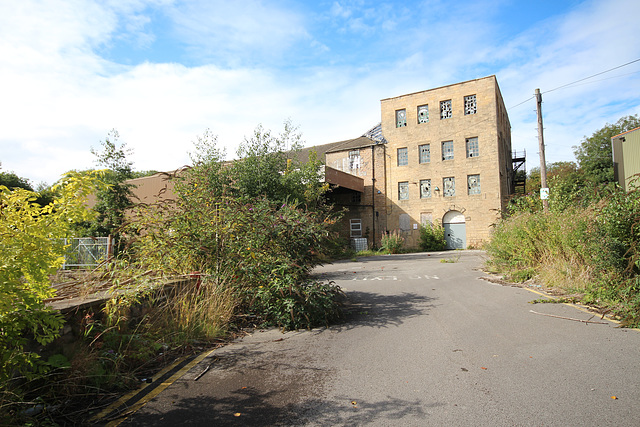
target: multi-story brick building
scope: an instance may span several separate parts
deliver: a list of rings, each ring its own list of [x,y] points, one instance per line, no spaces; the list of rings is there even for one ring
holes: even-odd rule
[[[370,243],[379,244],[382,233],[397,230],[402,233],[408,246],[417,246],[419,237],[419,225],[437,222],[444,226],[449,248],[463,248],[478,245],[489,238],[491,227],[499,217],[514,189],[509,118],[495,76],[483,78],[381,100],[381,124],[359,138],[311,148],[324,155],[328,171],[335,169],[362,179],[362,191],[339,186],[332,192],[336,205],[350,207],[345,219],[345,231],[351,238],[368,237]]]
[[[514,191],[513,161],[523,162],[523,158],[512,159],[509,118],[495,76],[483,78],[381,100],[381,123],[361,136],[353,139],[307,148],[296,154],[299,160],[306,161],[311,150],[326,162],[325,180],[332,185],[331,197],[338,208],[347,208],[343,223],[344,237],[367,240],[369,246],[379,246],[382,234],[396,230],[403,234],[407,246],[416,247],[419,241],[419,224],[438,223],[444,226],[449,248],[463,248],[478,245],[489,238],[491,228],[505,208],[508,198]],[[131,181],[138,186],[136,194],[139,199],[164,197],[171,198],[172,183],[162,174]]]

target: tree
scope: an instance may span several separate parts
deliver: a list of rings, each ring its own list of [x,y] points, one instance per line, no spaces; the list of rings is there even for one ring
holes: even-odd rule
[[[96,197],[97,201],[93,209],[98,214],[94,221],[80,224],[78,228],[80,233],[87,236],[100,237],[112,236],[117,237],[119,230],[125,222],[125,211],[133,206],[132,185],[124,182],[135,177],[132,167],[133,163],[128,160],[127,156],[131,154],[125,143],[118,144],[119,134],[115,129],[109,132],[105,140],[101,142],[102,151],[91,149],[91,153],[96,156],[96,163],[100,166],[105,168],[102,180],[107,186],[97,192]]]
[[[302,146],[301,136],[296,129],[288,120],[281,135],[273,136],[270,131],[266,131],[259,125],[255,130],[253,136],[242,143],[237,152],[239,159],[228,168],[232,184],[231,189],[233,195],[249,200],[259,197],[265,197],[269,200],[277,202],[291,202],[304,204],[309,208],[317,206],[327,188],[323,185],[319,171],[322,163],[315,155],[310,155],[309,161],[303,164],[296,158],[296,154]]]
[[[621,118],[614,124],[607,124],[602,128],[593,133],[590,137],[585,137],[580,146],[574,146],[574,152],[580,168],[584,174],[587,180],[595,184],[602,184],[614,181],[614,176],[611,143],[611,137],[635,128],[640,127],[640,119],[637,114]]]
[[[20,177],[13,172],[0,172],[0,186],[5,186],[10,190],[14,190],[18,188],[24,189],[28,191],[34,191],[34,189],[29,179]],[[44,183],[39,183],[35,191],[37,193],[37,197],[36,202],[41,206],[49,205],[54,199],[54,193],[51,187],[49,187]]]
[[[36,354],[23,351],[29,337],[44,345],[52,341],[57,335],[62,324],[62,318],[58,312],[45,307],[44,300],[55,295],[49,277],[62,265],[64,248],[60,238],[68,237],[71,223],[89,219],[90,214],[85,205],[87,195],[94,191],[97,184],[96,173],[84,174],[70,171],[53,187],[57,195],[52,203],[42,207],[36,203],[37,193],[20,188],[10,190],[5,186],[0,186],[0,384],[8,380],[17,370],[26,375],[34,375],[38,358]]]

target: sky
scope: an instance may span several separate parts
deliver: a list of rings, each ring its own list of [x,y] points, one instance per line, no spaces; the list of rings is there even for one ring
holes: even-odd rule
[[[259,125],[278,134],[287,119],[300,128],[306,147],[358,137],[381,121],[379,100],[496,74],[512,126],[512,149],[527,152],[527,169],[539,165],[535,88],[542,91],[547,162],[574,161],[573,147],[604,125],[640,111],[640,61],[565,87],[563,86],[640,59],[640,34],[637,30],[640,2],[636,0],[534,0],[323,1],[260,0],[0,0],[0,167],[36,183],[53,184],[64,172],[97,167],[91,149],[97,149],[113,128],[132,153],[129,157],[136,170],[172,170],[189,164],[194,142],[209,129],[229,158],[234,158],[238,146]]]

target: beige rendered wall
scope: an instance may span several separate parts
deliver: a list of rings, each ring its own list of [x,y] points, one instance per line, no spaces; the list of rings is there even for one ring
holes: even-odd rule
[[[419,233],[415,228],[425,217],[441,223],[444,215],[450,211],[459,211],[464,215],[466,227],[466,246],[474,247],[489,238],[491,227],[499,217],[508,188],[507,182],[508,168],[505,157],[510,155],[510,132],[506,115],[495,77],[491,76],[484,78],[388,99],[381,100],[382,131],[388,142],[387,198],[386,211],[389,230],[399,229],[401,214],[410,215],[410,229],[403,232],[408,246],[417,246]],[[472,174],[480,174],[481,194],[467,195],[467,177]],[[479,157],[467,158],[465,140],[472,137],[478,137]],[[477,114],[464,115],[464,96],[476,94]],[[456,194],[452,197],[443,197],[443,181],[445,177],[455,177]],[[431,162],[419,164],[418,145],[431,144]],[[453,141],[455,159],[442,161],[442,141]],[[421,179],[431,179],[432,193],[430,198],[421,199],[419,185]],[[440,101],[452,100],[452,118],[440,119]],[[418,124],[418,105],[429,105],[429,123]],[[409,200],[398,200],[398,182],[409,182]],[[397,149],[408,148],[408,166],[397,166]],[[396,110],[406,109],[407,125],[396,129]],[[499,122],[499,114],[504,114],[504,118]],[[500,132],[502,132],[502,147],[500,143]],[[441,191],[434,191],[437,186]]]

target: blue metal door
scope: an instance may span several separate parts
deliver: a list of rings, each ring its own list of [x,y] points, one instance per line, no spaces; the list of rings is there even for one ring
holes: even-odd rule
[[[446,245],[447,249],[466,249],[466,225],[463,223],[445,223],[444,226]]]

